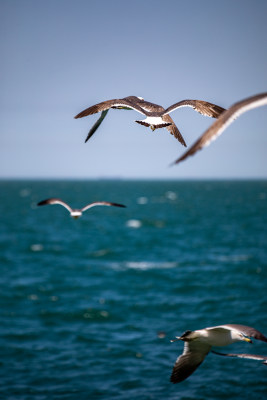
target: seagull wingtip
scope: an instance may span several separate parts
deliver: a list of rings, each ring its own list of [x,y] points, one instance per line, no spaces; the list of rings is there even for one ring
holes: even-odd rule
[[[47,198],[47,200],[43,200],[37,203],[37,206],[42,206],[47,204],[48,200]]]
[[[178,163],[179,162],[179,158],[178,160],[176,160],[172,162],[168,165],[168,167],[172,167]]]
[[[85,144],[92,136],[92,135],[91,131],[90,131],[87,136],[84,142]],[[94,133],[94,132],[93,131],[93,133]]]

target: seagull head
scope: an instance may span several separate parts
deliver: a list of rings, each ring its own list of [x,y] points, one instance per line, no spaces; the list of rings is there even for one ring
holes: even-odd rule
[[[238,333],[239,338],[237,339],[240,341],[244,341],[249,343],[253,343],[252,340],[241,333]]]
[[[180,337],[179,339],[185,341],[190,341],[196,338],[196,336],[195,332],[190,330],[186,330]]]
[[[247,343],[252,343],[252,340],[243,333],[240,331],[236,330],[232,330],[231,333],[231,337],[233,342],[242,341],[249,342]]]
[[[179,340],[186,341],[184,342],[190,341],[196,338],[196,335],[194,331],[186,330],[182,335],[178,337],[178,336],[174,339],[170,341],[173,342]]]

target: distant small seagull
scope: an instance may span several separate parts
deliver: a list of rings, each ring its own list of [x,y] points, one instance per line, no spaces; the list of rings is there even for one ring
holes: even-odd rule
[[[267,92],[260,94],[247,98],[236,103],[222,113],[218,118],[204,133],[183,155],[176,160],[173,164],[177,164],[184,160],[188,157],[194,155],[198,151],[207,146],[213,141],[238,117],[244,113],[248,111],[262,106],[267,105]]]
[[[101,124],[110,108],[119,109],[134,110],[146,116],[146,120],[136,120],[135,122],[151,128],[152,132],[156,129],[166,127],[169,132],[177,138],[182,145],[187,146],[182,136],[174,122],[168,114],[173,111],[181,107],[190,107],[202,114],[210,117],[217,118],[224,110],[223,108],[208,102],[199,100],[184,100],[174,104],[166,109],[159,105],[145,101],[142,97],[129,96],[121,99],[114,99],[105,101],[92,106],[79,113],[75,118],[80,118],[100,112],[102,112],[100,117],[96,122],[89,132],[85,142],[87,142]]]
[[[97,206],[110,206],[121,207],[125,208],[126,206],[121,204],[108,202],[103,201],[91,203],[80,209],[73,209],[66,203],[60,199],[58,198],[51,198],[41,201],[36,205],[40,206],[47,205],[59,204],[66,208],[70,213],[70,216],[76,219],[80,217],[81,216],[83,212],[92,207]]]
[[[250,337],[266,342],[267,342],[267,338],[262,333],[251,327],[233,324],[227,324],[194,331],[187,331],[172,341],[181,340],[185,342],[183,354],[178,357],[174,366],[170,379],[172,383],[178,383],[188,378],[199,366],[204,360],[206,356],[210,351],[213,346],[226,346],[238,341],[244,341],[252,343]]]
[[[248,359],[263,361],[263,363],[261,364],[267,365],[267,356],[258,355],[252,354],[246,354],[226,353],[222,353],[212,350],[213,353],[222,356],[230,357],[234,357]]]

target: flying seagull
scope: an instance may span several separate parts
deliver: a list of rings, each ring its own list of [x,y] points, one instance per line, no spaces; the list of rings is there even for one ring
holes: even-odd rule
[[[89,132],[85,141],[86,143],[100,125],[106,116],[109,108],[118,109],[134,110],[146,116],[146,120],[136,120],[135,122],[151,128],[153,132],[156,129],[166,127],[169,132],[183,145],[187,146],[180,132],[172,119],[168,114],[181,107],[190,107],[202,114],[210,117],[217,118],[224,110],[223,108],[208,102],[199,100],[183,100],[165,109],[161,106],[150,102],[145,101],[142,97],[129,96],[121,99],[114,99],[105,101],[92,106],[84,110],[74,117],[76,118],[80,118],[100,112],[101,112],[101,115]]]
[[[228,353],[222,353],[212,350],[213,353],[221,356],[234,357],[240,358],[251,359],[256,360],[263,361],[262,364],[267,365],[267,356],[258,355],[252,354],[248,354],[242,353],[244,354]]]
[[[40,206],[51,204],[51,205],[55,204],[59,204],[66,208],[70,213],[70,216],[76,219],[80,217],[81,216],[83,212],[92,207],[97,206],[108,206],[123,207],[125,208],[126,206],[121,204],[108,202],[103,201],[91,203],[80,209],[74,209],[70,207],[67,203],[58,198],[50,198],[39,202],[37,205]]]
[[[188,157],[194,155],[198,151],[207,146],[221,134],[234,120],[242,114],[248,111],[261,106],[267,105],[267,92],[244,99],[234,104],[228,109],[223,112],[218,118],[204,133],[183,155],[176,160],[173,164],[177,164],[184,160]]]
[[[194,331],[186,330],[183,335],[171,341],[181,340],[185,342],[183,354],[178,357],[175,363],[170,379],[172,383],[178,383],[188,378],[199,366],[204,360],[206,356],[210,351],[213,346],[226,346],[238,341],[244,341],[252,343],[250,337],[266,342],[267,342],[267,338],[262,333],[251,327],[233,324],[227,324]]]

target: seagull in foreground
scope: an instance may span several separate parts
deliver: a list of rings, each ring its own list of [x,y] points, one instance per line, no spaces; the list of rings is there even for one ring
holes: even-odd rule
[[[234,104],[228,109],[223,112],[218,118],[204,133],[183,155],[176,160],[173,164],[177,164],[184,160],[188,157],[194,155],[198,151],[207,146],[221,134],[234,120],[242,114],[248,111],[262,106],[267,105],[267,92],[244,99]]]
[[[181,340],[185,342],[183,354],[178,357],[175,363],[170,379],[172,383],[178,383],[188,378],[199,366],[204,360],[206,356],[210,351],[213,346],[226,346],[238,341],[243,341],[252,343],[251,337],[262,341],[267,342],[267,338],[262,333],[251,327],[233,324],[227,324],[194,331],[187,330],[183,334],[172,341]]]
[[[234,357],[247,359],[251,359],[256,360],[263,361],[262,364],[267,365],[267,356],[257,355],[253,354],[249,354],[243,353],[244,354],[228,353],[222,353],[212,350],[213,353],[221,356]]]
[[[100,112],[102,112],[100,117],[93,126],[89,132],[85,141],[86,143],[100,125],[106,116],[109,108],[118,109],[134,110],[146,116],[146,120],[136,120],[135,122],[151,128],[152,132],[156,129],[166,127],[169,132],[176,137],[182,145],[186,146],[184,139],[171,117],[168,114],[181,107],[191,107],[203,115],[215,118],[217,118],[225,109],[209,102],[198,100],[184,100],[174,104],[166,109],[159,105],[145,101],[142,97],[130,96],[120,99],[114,99],[105,101],[92,106],[84,110],[74,117],[77,119]]]
[[[70,213],[70,216],[76,219],[80,217],[81,216],[83,212],[92,207],[97,206],[110,206],[121,207],[125,208],[126,206],[121,204],[108,202],[103,201],[91,203],[80,209],[74,209],[70,207],[67,203],[58,198],[51,198],[41,201],[36,205],[41,206],[49,204],[53,205],[54,204],[59,204],[66,208]]]

